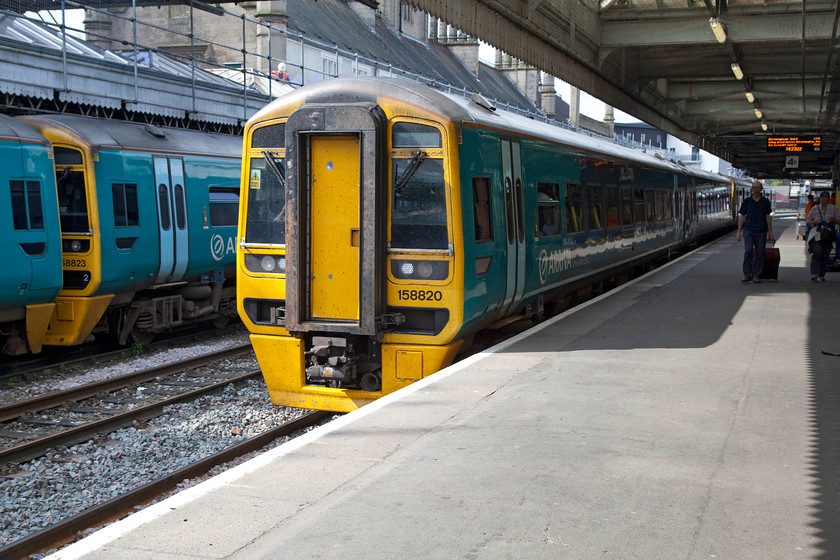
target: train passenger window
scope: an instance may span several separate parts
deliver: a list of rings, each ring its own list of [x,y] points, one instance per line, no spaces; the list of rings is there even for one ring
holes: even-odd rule
[[[606,201],[606,222],[607,228],[611,229],[619,227],[620,223],[620,192],[617,186],[609,185],[605,187]]]
[[[663,193],[664,201],[664,211],[665,213],[664,218],[670,221],[673,217],[673,194],[670,190]]]
[[[167,231],[171,228],[171,218],[169,196],[167,185],[162,183],[158,186],[159,202],[160,226],[162,230]]]
[[[539,236],[544,237],[553,236],[562,233],[560,200],[559,191],[559,185],[555,183],[538,182],[537,186],[538,194],[538,220]]]
[[[41,184],[37,181],[33,181],[11,180],[10,187],[14,229],[19,230],[42,230],[44,226],[43,206],[41,196]]]
[[[646,220],[649,224],[656,221],[655,201],[655,192],[651,189],[645,189],[645,200]]]
[[[645,192],[643,188],[633,188],[633,210],[636,221],[641,223],[646,221],[645,198]]]
[[[598,230],[603,229],[603,205],[602,200],[601,185],[591,183],[587,185],[587,196],[589,212],[589,230]]]
[[[622,226],[628,226],[633,225],[633,193],[631,188],[627,187],[623,187],[621,190],[621,222]]]
[[[62,233],[86,233],[90,231],[88,220],[88,212],[86,200],[84,172],[80,171],[72,171],[68,168],[62,169],[56,168],[57,188],[59,203],[61,228]]]
[[[493,237],[489,191],[489,179],[485,177],[473,177],[473,190],[475,233],[475,239],[476,243],[493,242]]]
[[[419,249],[448,249],[448,239],[445,178],[442,159],[427,158],[421,159],[417,167],[415,159],[394,159],[393,177],[394,183],[391,222],[391,246],[396,248]],[[397,180],[402,181],[402,186],[397,187]],[[410,167],[414,169],[412,174]]]
[[[583,231],[583,194],[581,186],[576,183],[567,183],[565,190],[566,220],[566,233],[578,233]]]
[[[404,122],[398,122],[393,124],[392,129],[392,148],[442,148],[442,139],[440,131],[436,128],[431,126],[416,123]]]
[[[179,230],[184,230],[186,227],[186,223],[184,190],[182,185],[176,184],[174,188],[175,205],[176,225]]]
[[[209,209],[210,225],[215,227],[226,226],[236,226],[238,222],[239,193],[237,189],[217,188],[211,187],[209,194]]]
[[[284,245],[286,228],[285,211],[285,160],[275,155],[276,167],[267,162],[262,158],[251,158],[250,163],[245,239],[246,243],[271,244]]]
[[[263,148],[285,148],[285,123],[280,123],[261,127],[254,130],[252,134],[251,145],[252,149]]]
[[[137,226],[139,223],[139,218],[137,192],[136,184],[113,183],[112,188],[115,227],[124,227]]]
[[[655,212],[656,220],[664,220],[664,192],[658,189],[654,191],[655,193]]]

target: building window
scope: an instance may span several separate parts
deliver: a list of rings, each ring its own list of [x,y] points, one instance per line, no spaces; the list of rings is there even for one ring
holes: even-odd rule
[[[323,78],[325,79],[329,77],[336,77],[338,74],[338,67],[337,58],[328,56],[322,54],[322,64]]]

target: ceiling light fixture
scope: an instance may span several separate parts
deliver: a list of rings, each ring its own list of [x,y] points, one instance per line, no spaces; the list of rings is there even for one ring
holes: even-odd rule
[[[761,125],[762,130],[766,132],[768,129],[768,125],[766,123],[762,122]]]
[[[744,74],[738,63],[732,63],[731,66],[732,71],[736,78],[736,79],[740,80],[744,78]]]
[[[726,43],[727,36],[723,25],[718,18],[714,18],[710,18],[709,23],[712,30],[716,39],[720,43]]]
[[[761,119],[763,117],[763,113],[757,108],[755,108],[754,112],[757,118]]]
[[[753,103],[755,100],[754,94],[752,92],[748,91],[745,94],[747,100],[751,103]]]

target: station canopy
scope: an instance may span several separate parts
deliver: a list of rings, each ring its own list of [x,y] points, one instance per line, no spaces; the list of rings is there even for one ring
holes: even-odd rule
[[[427,12],[517,58],[551,74],[656,127],[723,158],[755,177],[840,178],[840,45],[837,38],[840,3],[836,0],[446,0],[407,0],[409,4]],[[0,0],[0,9],[20,12],[62,8],[62,3],[49,0]],[[67,9],[82,6],[106,9],[132,6],[132,0],[84,0],[66,3]],[[213,12],[214,5],[196,1],[134,0],[137,6],[184,4]],[[363,4],[376,8],[378,1],[362,0]]]
[[[646,122],[721,157],[757,177],[814,177],[837,178],[837,155],[840,139],[840,56],[837,33],[840,2],[834,0],[450,0],[412,0],[408,3],[427,11],[511,55],[548,72]],[[790,151],[767,150],[768,138],[805,139]]]

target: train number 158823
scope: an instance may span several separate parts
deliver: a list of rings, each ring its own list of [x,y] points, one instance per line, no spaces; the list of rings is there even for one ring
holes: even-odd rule
[[[442,292],[435,290],[414,290],[405,289],[397,291],[399,301],[442,301]]]

